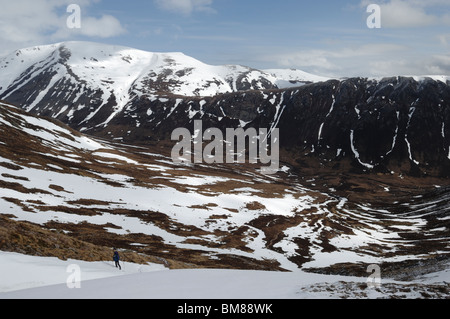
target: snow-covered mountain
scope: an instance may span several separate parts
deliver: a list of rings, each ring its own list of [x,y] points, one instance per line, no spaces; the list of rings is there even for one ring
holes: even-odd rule
[[[296,154],[305,154],[324,165],[332,166],[344,159],[349,160],[359,169],[419,175],[423,173],[450,177],[450,88],[447,77],[395,77],[383,79],[352,78],[331,80],[296,70],[257,70],[241,66],[211,66],[180,53],[154,53],[116,46],[85,42],[68,42],[19,50],[0,60],[0,98],[32,113],[54,118],[81,132],[129,143],[144,143],[170,139],[171,132],[178,127],[192,128],[194,120],[202,120],[205,126],[222,128],[244,126],[281,128],[281,147],[291,149]],[[297,165],[300,159],[295,159],[292,165]]]
[[[133,107],[133,102],[143,97],[149,98],[171,96],[212,96],[225,93],[247,90],[271,89],[319,81],[327,79],[294,70],[284,71],[271,70],[266,72],[239,65],[211,66],[181,53],[153,53],[124,47],[85,42],[65,42],[52,45],[40,46],[18,50],[0,60],[0,99],[6,100],[36,114],[45,114],[57,118],[65,115],[71,124],[74,113],[82,113],[87,122],[101,113],[97,125],[105,125],[119,112]]]

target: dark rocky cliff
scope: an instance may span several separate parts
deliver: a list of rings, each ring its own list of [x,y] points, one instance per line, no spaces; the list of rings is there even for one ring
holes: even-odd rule
[[[445,83],[428,79],[418,82],[411,78],[399,77],[378,81],[356,78],[341,81],[335,80],[284,90],[249,91],[226,94],[209,98],[183,98],[179,97],[151,100],[144,98],[133,100],[133,107],[116,116],[106,128],[95,127],[95,123],[91,123],[86,131],[91,134],[120,139],[126,142],[138,141],[144,143],[170,139],[171,132],[178,127],[186,127],[193,130],[193,120],[202,119],[204,129],[211,127],[225,128],[230,127],[280,128],[280,145],[298,156],[305,155],[330,165],[343,159],[350,159],[355,166],[363,170],[388,172],[396,168],[401,168],[403,172],[418,175],[425,173],[448,176],[450,172],[450,87]]]

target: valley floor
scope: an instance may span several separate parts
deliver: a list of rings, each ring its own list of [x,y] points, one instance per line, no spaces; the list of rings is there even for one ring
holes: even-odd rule
[[[380,288],[372,288],[367,285],[367,278],[332,275],[311,274],[300,270],[292,272],[273,272],[210,269],[182,270],[169,270],[160,265],[152,264],[140,265],[124,262],[122,271],[117,270],[111,262],[87,262],[72,260],[62,261],[56,258],[27,256],[15,253],[0,252],[0,272],[2,279],[0,283],[0,299],[183,299],[187,300],[212,299],[329,299],[343,299],[350,298],[361,299],[392,298],[434,298],[441,299],[450,297],[450,268],[440,271],[406,282],[393,281],[381,278]],[[71,265],[78,265],[81,277],[80,288],[69,289],[67,282],[72,283],[73,274]]]

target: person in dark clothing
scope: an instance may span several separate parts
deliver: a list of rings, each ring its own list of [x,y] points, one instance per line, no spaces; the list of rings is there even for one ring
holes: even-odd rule
[[[121,270],[120,261],[120,257],[118,252],[115,248],[114,250],[113,259],[115,263],[116,268],[120,268],[118,269]]]

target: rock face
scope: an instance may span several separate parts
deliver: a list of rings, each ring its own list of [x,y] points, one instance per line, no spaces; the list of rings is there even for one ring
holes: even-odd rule
[[[230,127],[280,128],[280,146],[296,153],[319,159],[323,164],[332,164],[349,158],[357,168],[382,172],[399,171],[415,175],[428,174],[449,176],[450,152],[450,109],[448,104],[450,92],[449,86],[443,82],[426,79],[421,81],[399,77],[378,81],[356,78],[343,81],[333,80],[292,89],[262,91],[238,92],[208,98],[156,99],[152,101],[145,98],[136,101],[133,109],[117,115],[106,128],[91,128],[88,132],[122,139],[128,142],[138,140],[142,142],[165,139],[170,139],[171,132],[178,127],[193,128],[193,120],[203,119],[204,129],[211,127],[225,128]]]
[[[322,165],[334,166],[344,159],[351,161],[353,167],[361,170],[386,172],[397,171],[414,175],[429,174],[443,176],[450,176],[450,116],[449,112],[450,88],[446,79],[399,77],[377,80],[362,78],[339,80],[328,80],[296,71],[261,71],[239,66],[209,66],[179,53],[150,53],[127,48],[81,43],[65,43],[56,45],[20,50],[0,61],[0,98],[17,105],[32,113],[55,118],[82,132],[127,142],[153,142],[157,140],[170,140],[171,131],[179,127],[193,128],[194,120],[202,119],[204,129],[211,127],[225,128],[231,127],[280,128],[280,146],[288,151],[300,164],[303,156],[319,160]],[[302,85],[295,87],[279,87],[282,77],[292,85]]]
[[[284,128],[285,133],[281,140],[289,147],[303,145],[305,151],[309,149],[324,160],[332,161],[344,156],[350,156],[361,166],[368,169],[381,169],[393,166],[401,166],[405,163],[409,163],[411,173],[419,173],[419,167],[427,171],[439,170],[444,174],[448,174],[450,135],[449,110],[448,99],[450,91],[448,85],[432,80],[416,81],[411,78],[389,78],[379,82],[362,79],[351,79],[344,81],[332,81],[322,84],[309,86],[294,93],[288,101],[282,117],[279,121],[279,126]]]

